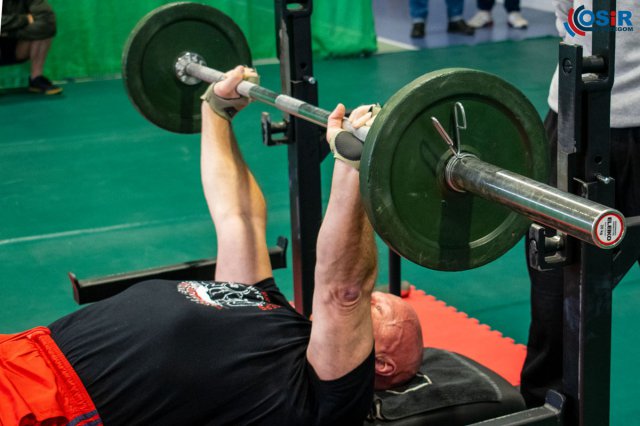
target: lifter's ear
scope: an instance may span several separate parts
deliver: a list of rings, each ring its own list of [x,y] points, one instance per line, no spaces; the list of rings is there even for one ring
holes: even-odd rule
[[[375,362],[375,373],[380,376],[392,376],[397,371],[397,366],[393,359],[392,359],[386,355],[376,355]]]

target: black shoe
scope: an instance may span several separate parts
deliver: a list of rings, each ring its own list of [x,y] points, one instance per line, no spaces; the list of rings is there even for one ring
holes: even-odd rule
[[[423,38],[425,35],[425,23],[423,22],[414,22],[412,28],[410,35],[411,38]]]
[[[450,21],[448,25],[447,32],[452,33],[458,33],[464,35],[474,35],[475,29],[467,24],[463,19],[460,19],[455,21]]]
[[[46,95],[53,95],[61,93],[64,90],[60,87],[55,85],[48,79],[41,75],[34,78],[33,79],[29,78],[29,91]]]

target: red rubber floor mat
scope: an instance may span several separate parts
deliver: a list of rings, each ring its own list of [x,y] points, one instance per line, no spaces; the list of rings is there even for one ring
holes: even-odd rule
[[[520,374],[526,354],[526,346],[515,343],[513,339],[505,337],[499,332],[484,324],[451,306],[422,291],[412,287],[411,292],[403,299],[410,303],[418,313],[422,326],[424,346],[444,349],[464,355],[493,370],[515,386],[520,385]]]

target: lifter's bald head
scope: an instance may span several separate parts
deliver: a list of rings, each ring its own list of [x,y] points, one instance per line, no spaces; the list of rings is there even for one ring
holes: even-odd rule
[[[375,389],[387,389],[407,381],[415,375],[422,362],[423,347],[421,326],[415,310],[407,303],[397,296],[379,292],[373,292],[371,306],[375,346],[376,368]]]

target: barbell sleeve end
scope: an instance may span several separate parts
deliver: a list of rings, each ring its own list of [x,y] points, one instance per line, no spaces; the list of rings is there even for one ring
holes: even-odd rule
[[[495,201],[512,209],[533,220],[603,249],[614,249],[622,240],[626,232],[624,216],[618,211],[588,199],[572,194],[485,162],[470,154],[463,154],[459,156],[451,156],[445,168],[445,179],[450,189],[460,192],[467,191],[489,200]]]

